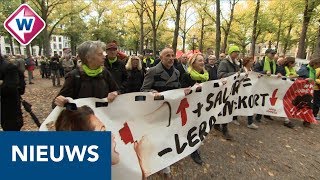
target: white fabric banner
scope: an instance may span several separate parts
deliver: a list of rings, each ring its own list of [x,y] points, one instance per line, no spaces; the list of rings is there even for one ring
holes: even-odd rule
[[[73,100],[69,101],[76,103],[78,107],[86,105],[92,108],[95,114],[106,126],[107,130],[111,131],[115,135],[116,146],[115,150],[119,153],[120,160],[119,163],[112,166],[112,179],[142,179],[142,171],[146,177],[178,161],[187,156],[197,149],[214,124],[228,123],[232,120],[232,116],[249,116],[257,113],[262,114],[281,117],[309,118],[312,123],[314,119],[310,105],[313,89],[313,85],[304,80],[293,81],[289,79],[285,79],[267,76],[262,76],[256,73],[252,72],[248,76],[236,74],[225,79],[206,82],[201,84],[201,92],[196,92],[196,86],[192,87],[192,94],[184,95],[184,89],[172,90],[160,93],[163,95],[163,100],[154,100],[153,93],[141,92],[119,95],[114,102],[107,104],[105,99],[88,98]],[[46,124],[56,120],[59,114],[63,108],[56,107],[41,126],[39,131],[48,131]]]

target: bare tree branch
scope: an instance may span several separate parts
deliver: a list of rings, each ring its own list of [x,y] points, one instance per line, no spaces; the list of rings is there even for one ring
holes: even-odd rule
[[[166,1],[164,9],[161,15],[160,16],[156,26],[156,28],[157,30],[159,26],[162,18],[163,18],[165,12],[169,4],[169,1]]]

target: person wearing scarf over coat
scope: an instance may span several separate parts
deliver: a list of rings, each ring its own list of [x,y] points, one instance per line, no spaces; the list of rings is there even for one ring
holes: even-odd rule
[[[279,68],[275,60],[276,51],[272,49],[268,49],[265,51],[265,55],[262,60],[255,63],[254,67],[254,71],[259,73],[269,75],[267,76],[274,75],[278,75],[278,77],[280,77],[282,76],[279,70]],[[255,119],[256,119],[257,122],[261,122],[262,115],[261,114],[257,114]],[[266,119],[273,120],[270,116],[266,116],[266,115],[264,116]]]
[[[93,97],[98,98],[107,98],[109,103],[115,99],[119,93],[120,89],[116,82],[108,70],[104,66],[105,57],[103,53],[106,47],[105,43],[98,41],[87,41],[78,46],[78,55],[81,60],[82,64],[79,68],[73,70],[66,75],[64,84],[58,95],[54,100],[54,106],[56,105],[62,107],[67,103],[68,103],[68,99],[65,97],[70,97],[74,99],[83,98]]]
[[[191,56],[188,62],[188,67],[187,72],[182,75],[181,82],[181,86],[182,88],[191,87],[207,81],[209,80],[209,74],[205,69],[204,60],[204,56],[201,54],[195,54]],[[197,164],[202,165],[203,162],[199,153],[199,150],[195,150],[191,155],[191,157]],[[200,85],[197,89],[201,88],[201,86]]]

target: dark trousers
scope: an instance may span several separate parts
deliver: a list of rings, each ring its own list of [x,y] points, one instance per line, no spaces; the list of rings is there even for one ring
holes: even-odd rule
[[[249,116],[247,117],[248,125],[251,125],[253,122],[253,116]]]

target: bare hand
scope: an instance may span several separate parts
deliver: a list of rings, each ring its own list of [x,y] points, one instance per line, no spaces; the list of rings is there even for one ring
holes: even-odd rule
[[[191,91],[191,87],[187,87],[189,88],[184,89],[185,96],[186,96],[190,94],[192,90]]]
[[[227,82],[228,81],[224,78],[222,79],[221,80],[223,85],[225,85]]]
[[[55,98],[55,103],[54,101],[55,105],[62,107],[64,107],[65,103],[68,103],[68,99],[65,97],[61,95]]]
[[[113,102],[116,97],[117,97],[118,93],[117,91],[113,91],[113,92],[108,93],[107,100],[108,98],[108,102]]]
[[[155,98],[156,97],[162,96],[159,92],[154,90],[153,92],[152,90],[152,92]]]
[[[267,71],[266,73],[269,77],[271,75],[271,71]]]
[[[277,75],[277,78],[281,78],[282,76],[281,72],[280,74],[279,72]]]

